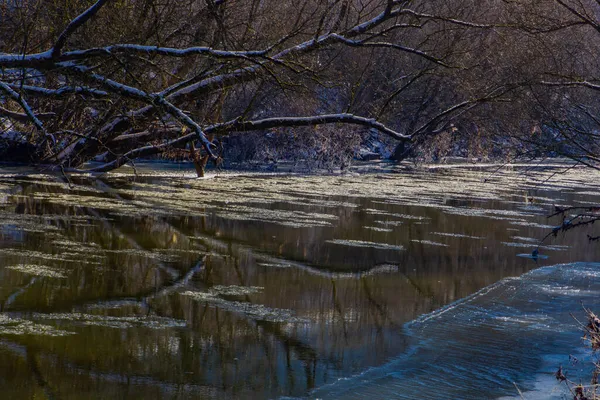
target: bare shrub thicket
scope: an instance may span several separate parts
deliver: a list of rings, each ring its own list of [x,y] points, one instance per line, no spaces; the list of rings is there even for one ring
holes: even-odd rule
[[[348,124],[361,129],[364,141],[373,129],[401,144],[396,159],[425,148],[440,134],[454,139],[440,139],[440,152],[474,155],[494,147],[505,149],[516,140],[526,150],[534,145],[547,152],[564,152],[578,147],[580,130],[593,142],[597,102],[595,96],[580,94],[594,87],[583,83],[597,71],[597,41],[585,40],[596,31],[596,22],[577,10],[595,6],[590,0],[574,9],[563,0],[508,2],[500,0],[378,0],[367,2],[352,0],[209,0],[201,1],[149,0],[45,1],[23,0],[0,3],[0,149],[3,159],[41,164],[65,170],[79,169],[91,159],[101,162],[93,171],[108,171],[134,159],[164,153],[186,156],[200,163],[221,158],[227,135],[236,134],[232,141],[256,148],[258,158],[272,151],[312,162],[346,163],[346,139],[338,132],[348,132]],[[339,143],[342,156],[319,150]],[[530,140],[531,132],[541,132],[543,140]],[[263,148],[271,142],[280,143],[284,149]],[[268,135],[282,136],[275,142]]]

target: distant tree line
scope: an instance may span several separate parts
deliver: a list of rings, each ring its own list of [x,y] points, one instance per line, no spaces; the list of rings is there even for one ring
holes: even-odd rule
[[[109,0],[87,1],[61,0],[17,0],[0,2],[0,158],[5,161],[19,161],[61,170],[109,171],[135,159],[161,154],[192,159],[201,175],[208,160],[219,163],[229,144],[239,152],[276,152],[273,157],[295,152],[310,162],[333,157],[341,163],[368,133],[396,147],[390,156],[399,161],[434,142],[471,149],[475,152],[516,156],[562,155],[595,167],[599,156],[599,68],[600,4],[594,0],[370,0]],[[100,163],[85,167],[91,159]]]

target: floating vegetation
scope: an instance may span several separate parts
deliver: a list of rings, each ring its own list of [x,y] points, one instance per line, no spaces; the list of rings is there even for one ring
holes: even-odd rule
[[[142,304],[137,300],[132,299],[130,300],[124,299],[126,300],[112,300],[106,301],[84,305],[83,308],[89,310],[114,310],[128,308],[132,308],[139,309]]]
[[[0,313],[0,335],[29,335],[52,336],[58,337],[71,335],[75,333],[58,329],[48,325],[38,324],[28,320],[17,318],[13,318],[3,313]]]
[[[419,243],[427,245],[443,247],[449,247],[449,245],[433,241],[427,240],[420,240],[414,239],[410,241],[414,242]]]
[[[148,365],[157,365],[166,358],[180,359],[184,351],[200,351],[207,355],[193,372],[198,379],[214,365],[229,365],[237,343],[267,344],[277,369],[286,362],[279,346],[271,346],[273,339],[289,342],[295,352],[313,349],[335,355],[330,361],[344,366],[365,352],[364,338],[381,319],[404,325],[404,320],[464,296],[496,278],[523,273],[547,255],[532,256],[531,246],[521,249],[497,244],[501,240],[534,244],[536,230],[510,224],[550,223],[540,216],[539,188],[518,173],[494,174],[491,185],[481,183],[484,174],[457,170],[443,174],[415,171],[404,174],[370,172],[353,176],[300,176],[233,174],[205,180],[195,180],[192,169],[183,178],[181,173],[104,174],[101,180],[109,183],[98,191],[69,190],[64,184],[39,188],[29,180],[27,186],[9,183],[16,193],[0,198],[0,232],[8,249],[0,250],[0,263],[17,268],[31,266],[38,273],[70,274],[70,280],[31,277],[7,268],[5,272],[5,310],[19,310],[14,316],[31,320],[10,319],[10,323],[0,323],[0,334],[54,334],[56,327],[82,334],[80,343],[94,343],[107,354],[55,345],[51,340],[35,342],[44,354],[79,365],[97,361],[107,375],[119,370],[111,351],[143,355],[130,373],[146,380]],[[598,184],[589,176],[565,183],[559,175],[560,184],[547,195],[568,206],[577,201],[578,191],[563,197],[562,188]],[[521,252],[527,259],[513,258],[507,268],[495,268],[484,261],[499,252],[503,256]],[[522,203],[524,186],[536,189],[536,206]],[[443,265],[432,265],[415,253],[439,255]],[[463,286],[452,286],[452,279],[473,272]],[[461,262],[456,254],[476,256],[475,264]],[[583,244],[568,235],[563,240],[579,250]],[[573,253],[550,253],[560,262]],[[321,346],[322,332],[334,339]],[[187,326],[183,316],[194,323],[194,329],[179,329]],[[410,246],[415,254],[395,253]],[[87,267],[85,263],[103,264],[103,268]],[[314,320],[327,324],[302,325]],[[282,324],[255,324],[264,320]],[[157,312],[165,317],[146,316]],[[242,281],[256,286],[239,286]],[[404,171],[391,166],[388,171]],[[176,260],[178,265],[163,265]],[[33,314],[42,311],[58,314]]]
[[[279,200],[286,203],[290,205],[301,206],[322,207],[327,208],[358,208],[359,206],[358,204],[349,202],[337,201],[326,200],[321,198],[307,198],[302,201],[294,200]]]
[[[515,218],[529,217],[532,215],[520,212],[507,210],[493,210],[473,208],[449,208],[443,211],[447,214],[454,215],[488,218],[496,220],[517,221]]]
[[[332,239],[325,242],[338,245],[354,247],[371,248],[383,250],[404,250],[404,247],[400,245],[393,245],[384,243],[372,242],[356,240],[352,240]]]
[[[308,319],[296,317],[294,311],[287,309],[271,308],[263,305],[236,301],[229,301],[218,297],[217,293],[211,292],[205,292],[187,291],[182,293],[183,296],[187,296],[197,301],[206,302],[224,310],[245,315],[252,319],[272,322],[291,323],[308,323]]]
[[[431,219],[428,217],[397,213],[391,213],[386,211],[375,209],[364,209],[364,211],[368,214],[375,215],[379,215],[392,217],[411,220],[418,220],[418,221]]]
[[[534,215],[528,212],[527,212],[508,210],[497,210],[499,209],[489,210],[487,209],[483,212],[487,215],[499,215],[503,216],[522,217],[530,217]]]
[[[27,274],[32,275],[43,277],[58,278],[67,278],[66,272],[54,268],[42,265],[30,264],[21,264],[17,265],[6,266],[5,268]]]
[[[187,326],[186,322],[182,320],[178,320],[170,318],[157,316],[108,316],[92,314],[74,313],[52,313],[48,314],[36,313],[31,314],[31,319],[46,320],[51,320],[70,321],[80,323],[84,325],[89,325],[113,328],[124,329],[136,327],[143,327],[153,329],[182,328]]]
[[[215,295],[228,296],[240,296],[253,294],[260,293],[265,287],[247,286],[240,286],[232,285],[228,286],[218,285],[210,288],[210,293]]]
[[[225,206],[222,211],[217,214],[221,217],[236,220],[249,220],[275,223],[292,227],[309,227],[332,226],[332,220],[338,220],[338,216],[329,214],[316,213],[312,213],[295,210],[285,210],[275,209],[257,208],[246,206]]]
[[[106,255],[100,253],[96,253],[92,250],[91,252],[84,249],[78,251],[69,251],[61,253],[61,256],[65,256],[79,258],[79,259],[83,258],[86,260],[76,260],[79,262],[86,264],[97,264],[101,261],[106,260]],[[76,261],[74,260],[70,259],[67,261]],[[90,261],[95,260],[97,261]]]
[[[531,205],[525,205],[527,206],[522,206],[518,207],[519,209],[523,211],[536,213],[538,214],[542,214],[546,211],[543,207]]]
[[[379,232],[393,232],[393,229],[388,228],[384,228],[372,226],[364,226],[363,228],[365,229],[374,231]]]
[[[516,240],[524,242],[536,243],[536,244],[540,242],[540,240],[539,238],[535,238],[516,236],[511,236],[510,238],[514,240]]]
[[[53,261],[64,261],[68,262],[73,260],[66,258],[59,254],[53,254],[45,253],[37,251],[22,249],[8,248],[0,249],[0,256],[6,255],[7,256],[14,256],[23,257],[34,258]]]
[[[60,230],[57,226],[52,225],[48,222],[49,218],[43,220],[39,216],[23,214],[2,213],[2,217],[0,220],[0,227],[5,230],[20,230],[35,233],[42,233]]]
[[[431,218],[422,216],[411,215],[405,214],[392,214],[395,216],[404,219],[421,221],[428,220],[432,219]]]
[[[91,242],[87,242],[85,243],[71,240],[63,239],[57,239],[52,242],[55,246],[67,247],[75,249],[79,249],[83,251],[98,251],[102,250],[101,245]]]
[[[476,240],[485,239],[484,237],[467,235],[465,234],[450,233],[438,232],[432,232],[433,236],[434,235],[449,237],[465,238],[472,239]]]
[[[562,251],[569,249],[571,247],[568,245],[546,245],[545,246],[541,246],[539,247],[545,249],[549,250]]]
[[[178,256],[170,254],[164,254],[157,252],[138,249],[117,249],[113,250],[105,250],[106,253],[113,254],[122,254],[132,256],[142,257],[159,261],[164,262],[176,262],[179,258]]]
[[[378,265],[368,271],[359,273],[359,276],[371,276],[380,274],[393,273],[399,272],[400,268],[398,265],[390,264],[381,264],[383,265]]]
[[[266,254],[258,253],[253,253],[254,259],[261,261],[257,264],[264,266],[267,266],[279,268],[287,268],[310,269],[314,269],[314,268],[304,264],[287,260],[286,259],[278,258]]]
[[[404,222],[399,220],[393,220],[389,221],[387,220],[383,221],[377,220],[373,223],[385,226],[399,226],[403,224],[404,224]]]
[[[189,249],[181,248],[166,248],[164,249],[155,249],[151,251],[154,253],[161,254],[165,255],[169,257],[176,257],[176,254],[188,254],[197,256],[205,254],[203,252],[196,248]]]
[[[277,222],[278,224],[289,227],[296,228],[302,228],[321,227],[332,226],[332,224],[327,222],[322,221],[310,220],[306,220],[302,222],[288,221],[281,221]],[[272,221],[265,221],[268,222],[274,222]]]

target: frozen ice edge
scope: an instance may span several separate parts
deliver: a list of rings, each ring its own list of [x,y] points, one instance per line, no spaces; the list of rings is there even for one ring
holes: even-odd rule
[[[309,398],[343,398],[366,385],[376,387],[379,380],[394,376],[396,373],[390,371],[394,364],[403,363],[412,357],[427,344],[427,338],[416,337],[412,328],[429,321],[440,317],[446,313],[471,302],[503,286],[519,280],[525,280],[529,277],[535,277],[539,278],[556,272],[569,274],[565,278],[571,275],[582,275],[581,271],[572,269],[580,265],[600,269],[600,263],[588,262],[571,262],[537,268],[517,277],[508,277],[483,288],[476,292],[430,313],[421,316],[403,325],[407,338],[417,340],[408,345],[405,351],[397,356],[390,359],[387,363],[369,368],[358,374],[339,378],[331,382],[316,388],[310,393]],[[525,395],[527,399],[533,398],[537,400],[556,399],[564,397],[549,396],[547,392],[553,388],[549,386],[541,387],[537,381],[543,374],[538,371],[532,371],[533,373],[528,382],[534,383],[534,387],[520,387],[535,396],[533,397]],[[505,399],[515,399],[520,398],[515,389],[515,397],[499,394],[495,397]],[[584,271],[585,276],[589,275],[588,271]],[[600,277],[600,275],[593,274],[593,276]],[[552,394],[559,395],[557,392]]]

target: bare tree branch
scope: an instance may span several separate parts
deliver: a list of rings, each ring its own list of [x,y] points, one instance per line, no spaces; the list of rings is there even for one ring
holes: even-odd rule
[[[36,127],[39,131],[46,135],[46,130],[43,124],[36,115],[31,108],[25,99],[21,96],[15,91],[7,84],[0,81],[0,90],[4,92],[10,98],[19,104],[29,119]]]
[[[2,107],[0,107],[0,116],[6,117],[20,122],[27,122],[31,120],[29,115],[15,112]],[[34,115],[40,120],[46,120],[54,118],[57,115],[54,113],[38,113]]]
[[[60,55],[70,35],[72,35],[77,29],[83,25],[95,15],[109,0],[99,0],[84,12],[70,22],[63,32],[61,34],[53,47],[51,51],[51,55],[52,59],[57,59]]]

